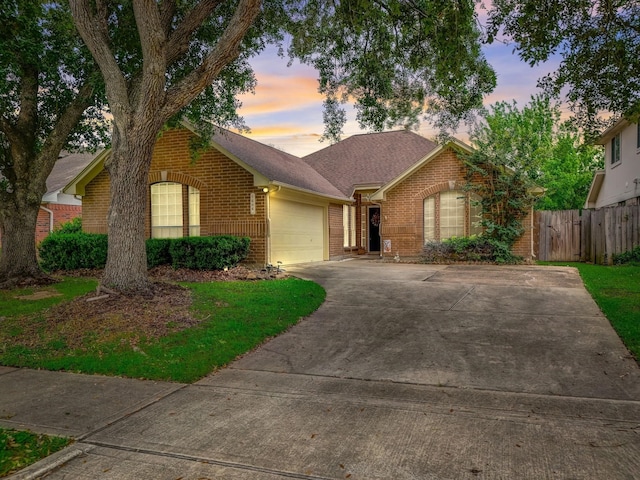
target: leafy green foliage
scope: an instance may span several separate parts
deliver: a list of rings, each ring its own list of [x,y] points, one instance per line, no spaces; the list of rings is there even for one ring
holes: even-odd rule
[[[101,337],[90,330],[78,332],[78,325],[85,326],[84,322],[68,323],[63,319],[53,325],[38,324],[38,316],[16,316],[0,324],[0,364],[52,370],[60,370],[182,382],[193,382],[254,348],[267,339],[282,332],[317,309],[325,299],[325,292],[322,287],[312,282],[294,278],[256,282],[211,282],[187,284],[193,295],[192,315],[202,321],[197,325],[153,339],[141,337],[135,333],[118,331],[118,319],[111,325],[109,336]],[[29,337],[26,342],[18,342],[14,329],[34,329],[38,332],[35,338]],[[83,336],[83,348],[69,348],[68,335]]]
[[[508,245],[497,240],[484,236],[472,236],[470,237],[453,237],[440,242],[432,241],[425,244],[422,255],[422,260],[426,263],[472,262],[480,262],[506,264],[512,264],[521,262],[522,258],[514,255],[511,251]]]
[[[0,477],[6,476],[30,465],[60,450],[70,444],[71,440],[67,438],[37,434],[26,431],[21,431],[10,429],[0,428]]]
[[[580,134],[574,125],[560,120],[560,108],[545,97],[533,97],[529,103],[520,110],[516,103],[498,102],[484,115],[483,122],[477,122],[471,132],[471,138],[476,150],[465,158],[469,168],[467,189],[477,193],[484,213],[482,222],[486,235],[511,246],[523,232],[522,221],[533,206],[543,209],[570,209],[581,208],[584,203],[593,174],[592,169],[602,166],[603,160],[602,152],[593,146],[580,146]]]
[[[320,91],[328,97],[325,106],[325,137],[336,141],[346,118],[339,104],[354,100],[360,126],[380,130],[397,125],[412,126],[418,122],[419,116],[428,110],[439,126],[454,126],[472,110],[481,107],[483,96],[495,89],[496,77],[480,49],[480,36],[474,2],[467,0],[442,2],[389,0],[382,2],[367,0],[352,0],[336,2],[317,0],[306,2],[294,2],[288,28],[293,37],[289,50],[289,55],[315,67],[319,71]]]
[[[635,248],[630,251],[624,252],[620,254],[613,254],[613,264],[618,265],[627,264],[640,265],[640,246],[636,246]]]
[[[219,270],[235,266],[247,257],[249,252],[250,239],[228,236],[216,236],[212,237],[188,237],[173,240],[169,248],[174,268],[186,268],[198,270]]]
[[[634,0],[621,0],[613,2],[605,2],[594,0],[546,2],[535,0],[493,0],[489,15],[488,40],[492,42],[503,36],[515,41],[515,47],[521,58],[533,66],[559,55],[561,60],[557,70],[543,78],[539,82],[550,95],[557,95],[565,92],[572,108],[581,124],[594,133],[602,128],[602,122],[597,118],[599,113],[627,114],[631,119],[637,119],[640,114],[639,94],[640,90],[640,43],[637,36],[640,26],[640,4]]]
[[[171,239],[152,238],[146,240],[147,266],[150,268],[163,265],[170,265],[172,262],[170,248],[172,241]]]
[[[73,234],[82,232],[82,217],[76,217],[69,222],[61,223],[58,227],[54,229],[53,234]]]
[[[85,269],[103,268],[106,262],[108,241],[106,234],[70,233],[54,233],[48,236],[40,243],[39,250],[42,268],[47,271]]]

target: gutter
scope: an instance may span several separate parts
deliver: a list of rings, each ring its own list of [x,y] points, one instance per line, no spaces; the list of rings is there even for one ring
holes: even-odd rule
[[[41,205],[40,206],[39,208],[43,210],[49,214],[49,233],[53,232],[54,226],[54,212],[51,210]]]

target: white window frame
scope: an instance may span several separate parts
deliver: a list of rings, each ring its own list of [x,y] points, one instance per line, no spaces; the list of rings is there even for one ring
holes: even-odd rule
[[[179,238],[183,236],[183,218],[182,195],[182,184],[174,182],[159,182],[151,185],[151,238]]]
[[[611,143],[611,165],[614,166],[620,164],[622,159],[621,156],[621,137],[619,133],[612,138]]]

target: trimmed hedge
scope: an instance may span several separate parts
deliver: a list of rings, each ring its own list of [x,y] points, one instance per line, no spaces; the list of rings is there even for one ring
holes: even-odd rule
[[[60,270],[66,270],[104,268],[107,257],[107,234],[69,233],[58,233],[54,232],[45,238],[39,245],[39,252],[42,268],[47,271]]]
[[[170,244],[170,252],[174,268],[185,268],[197,270],[219,270],[237,265],[248,256],[249,252],[250,239],[246,237],[242,238],[230,236],[217,236],[213,237],[190,237],[174,239]]]
[[[190,237],[174,239],[147,239],[146,244],[147,262],[148,268],[164,265],[171,265],[175,268],[185,268],[203,270],[219,270],[235,266],[247,257],[249,253],[250,239],[227,236],[216,236],[212,237]],[[42,268],[47,271],[104,268],[107,256],[107,234],[63,233],[53,232],[40,243],[39,252]]]

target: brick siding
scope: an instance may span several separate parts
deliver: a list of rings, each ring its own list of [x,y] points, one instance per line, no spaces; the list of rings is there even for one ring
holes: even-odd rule
[[[185,129],[167,130],[159,138],[154,150],[149,179],[149,184],[165,181],[179,183],[197,188],[200,192],[200,232],[201,236],[225,234],[251,237],[251,249],[247,263],[266,264],[266,223],[265,194],[258,188],[253,185],[253,175],[214,148],[208,149],[201,154],[197,160],[192,159],[189,143],[194,134]],[[109,178],[105,169],[86,188],[86,195],[83,199],[84,215],[86,220],[83,225],[85,231],[95,233],[106,233],[109,202]],[[151,234],[150,194],[147,198],[146,232],[148,238]],[[188,223],[188,200],[183,198],[184,222]],[[250,205],[252,192],[255,196],[255,214],[251,214]]]
[[[58,227],[62,224],[70,221],[77,217],[82,216],[82,206],[47,203],[41,206],[53,212],[53,227],[54,229]],[[36,226],[36,244],[42,241],[50,232],[50,213],[40,208],[38,214]]]
[[[398,254],[402,257],[417,257],[421,255],[424,243],[423,220],[424,199],[435,194],[435,205],[436,225],[440,224],[439,213],[439,197],[438,193],[450,190],[462,190],[466,182],[466,168],[453,149],[448,148],[394,188],[387,192],[385,200],[381,202],[381,234],[382,240],[391,240],[391,251],[382,255],[392,257]],[[526,258],[531,258],[531,216],[525,218],[526,233],[517,241],[513,252]],[[465,211],[465,234],[469,234],[468,229],[470,212],[468,205]],[[439,235],[439,229],[435,230]]]

